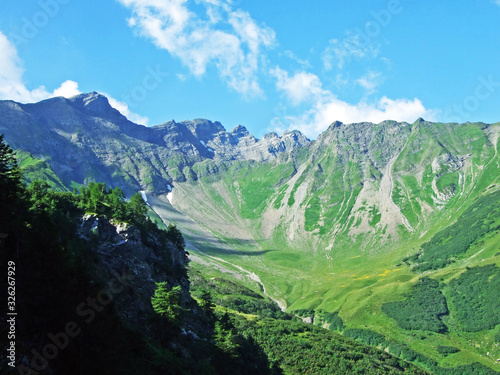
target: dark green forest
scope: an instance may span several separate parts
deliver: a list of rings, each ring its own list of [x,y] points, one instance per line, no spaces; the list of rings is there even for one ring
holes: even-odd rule
[[[250,336],[261,345],[271,360],[280,363],[287,374],[379,374],[383,373],[390,374],[406,373],[411,374],[422,374],[427,373],[398,358],[374,348],[367,350],[365,345],[357,344],[332,332],[296,321],[282,321],[270,319],[263,319],[254,324],[245,319],[240,318],[235,323],[239,330]]]
[[[410,293],[405,300],[386,303],[381,307],[383,311],[397,322],[400,327],[409,330],[426,330],[441,333],[448,330],[441,320],[441,317],[448,314],[448,309],[445,297],[440,290],[439,282],[426,277],[419,280],[419,282],[413,286]]]
[[[497,292],[500,291],[500,269],[494,265],[488,265],[489,266],[471,268],[449,283],[450,295],[450,301],[454,308],[456,318],[465,331],[473,332],[493,329],[496,325],[500,324],[500,297]]]
[[[464,365],[451,368],[447,367],[439,367],[436,361],[417,352],[406,345],[389,339],[379,333],[366,329],[347,329],[343,331],[344,336],[352,338],[365,344],[382,348],[386,348],[389,353],[400,358],[424,368],[434,374],[443,375],[453,374],[462,375],[467,375],[471,374],[478,375],[494,375],[496,372],[478,363],[473,363],[468,365]],[[445,355],[452,354],[460,351],[454,347],[446,346],[437,346],[438,353]]]

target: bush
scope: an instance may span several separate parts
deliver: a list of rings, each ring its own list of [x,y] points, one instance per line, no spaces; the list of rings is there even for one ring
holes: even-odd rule
[[[330,312],[323,312],[321,316],[323,320],[329,324],[329,329],[333,331],[342,331],[345,327],[344,323],[342,319],[338,314],[338,312],[334,312],[328,313]]]
[[[439,345],[437,348],[437,352],[441,354],[446,355],[456,353],[460,351],[459,349],[451,346],[445,346]]]
[[[370,330],[364,329],[346,329],[343,334],[345,337],[349,337],[355,339],[364,343],[368,345],[375,346],[379,346],[388,347],[390,343],[384,336],[376,332]]]
[[[238,330],[248,337],[253,337],[273,362],[277,362],[286,374],[376,374],[399,373],[421,374],[425,373],[416,367],[381,350],[364,345],[345,338],[338,334],[300,321],[282,321],[267,319],[252,321],[241,318],[236,323]],[[370,337],[377,342],[385,340],[383,336],[367,330],[349,330],[357,336]]]
[[[386,303],[382,305],[382,309],[387,315],[395,320],[401,328],[409,330],[426,330],[441,333],[448,330],[441,320],[441,316],[448,314],[448,309],[445,297],[439,289],[439,282],[426,277],[419,280],[419,282],[412,287],[411,291],[405,300]]]
[[[474,332],[493,328],[500,323],[500,299],[498,295],[500,288],[500,269],[494,265],[488,265],[488,266],[471,268],[449,283],[450,293],[450,300],[454,308],[454,315],[465,331]]]

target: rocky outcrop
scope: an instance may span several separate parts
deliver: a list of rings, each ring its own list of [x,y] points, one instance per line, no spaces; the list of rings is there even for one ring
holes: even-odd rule
[[[167,281],[169,286],[181,285],[183,292],[183,304],[187,306],[192,302],[189,292],[189,282],[184,273],[179,271],[183,269],[187,258],[184,250],[171,244],[167,247],[162,246],[154,234],[147,234],[147,238],[143,238],[138,228],[124,223],[118,223],[111,221],[104,217],[97,217],[93,215],[87,215],[82,218],[77,235],[92,243],[94,263],[90,270],[92,280],[101,285],[106,294],[112,297],[117,315],[128,324],[148,329],[147,325],[148,319],[153,313],[151,301],[157,282]]]

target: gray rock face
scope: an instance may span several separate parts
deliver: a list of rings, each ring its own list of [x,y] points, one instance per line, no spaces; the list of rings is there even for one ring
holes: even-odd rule
[[[280,137],[271,132],[260,140],[251,135],[241,124],[228,133],[219,122],[199,119],[177,123],[173,120],[153,127],[147,127],[130,122],[108,103],[107,98],[94,92],[67,99],[61,97],[53,98],[32,104],[21,104],[11,101],[0,101],[0,131],[13,148],[19,148],[29,152],[35,157],[46,160],[57,175],[61,177],[67,187],[75,183],[85,183],[91,180],[104,182],[111,186],[120,186],[128,195],[142,189],[158,194],[167,193],[169,184],[191,178],[194,173],[191,168],[195,163],[208,159],[216,161],[244,160],[267,161],[275,160],[282,154],[311,142],[300,132],[288,132]]]
[[[409,137],[411,130],[411,125],[405,122],[399,123],[395,121],[385,121],[378,124],[369,123],[365,122],[346,125],[340,122],[336,121],[322,134],[318,138],[313,147],[315,153],[319,154],[324,153],[324,149],[333,147],[334,150],[339,157],[346,160],[355,157],[356,159],[370,161],[376,168],[380,169],[387,165],[390,159],[400,151]]]
[[[153,312],[151,301],[157,282],[167,281],[169,285],[181,285],[184,293],[182,302],[188,306],[191,300],[189,293],[189,281],[184,276],[175,275],[167,270],[164,264],[170,264],[170,269],[184,265],[186,258],[184,250],[171,246],[167,249],[163,249],[159,246],[147,246],[139,231],[136,227],[121,223],[114,223],[105,218],[86,214],[82,219],[77,235],[82,238],[96,243],[95,250],[96,261],[92,270],[92,279],[104,285],[103,289],[113,298],[117,313],[121,319],[142,329],[147,329],[147,319]],[[148,243],[158,242],[151,234]]]

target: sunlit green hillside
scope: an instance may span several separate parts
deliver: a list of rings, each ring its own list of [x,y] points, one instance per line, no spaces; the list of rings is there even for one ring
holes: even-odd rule
[[[382,334],[391,340],[407,343],[411,348],[444,365],[467,364],[476,361],[492,367],[500,356],[500,350],[494,338],[500,322],[494,304],[475,310],[475,314],[494,315],[489,325],[472,332],[467,330],[467,322],[458,322],[463,313],[457,308],[450,285],[470,268],[500,264],[499,162],[497,142],[500,125],[470,124],[436,124],[420,120],[411,125],[392,122],[347,125],[335,123],[311,145],[298,149],[274,163],[243,161],[227,163],[214,168],[215,162],[208,159],[191,167],[197,178],[181,183],[174,183],[171,207],[165,196],[155,200],[153,206],[166,221],[175,221],[186,234],[195,257],[195,261],[257,289],[262,289],[290,312],[307,309],[337,312],[349,328],[365,328]],[[386,303],[407,300],[424,276],[438,282],[436,289],[443,296],[448,312],[439,318],[443,329],[435,331],[401,325],[382,308]],[[498,283],[483,286],[482,294],[499,295]],[[444,355],[441,346],[454,346],[458,352]],[[492,275],[499,275],[499,268],[491,268]]]

